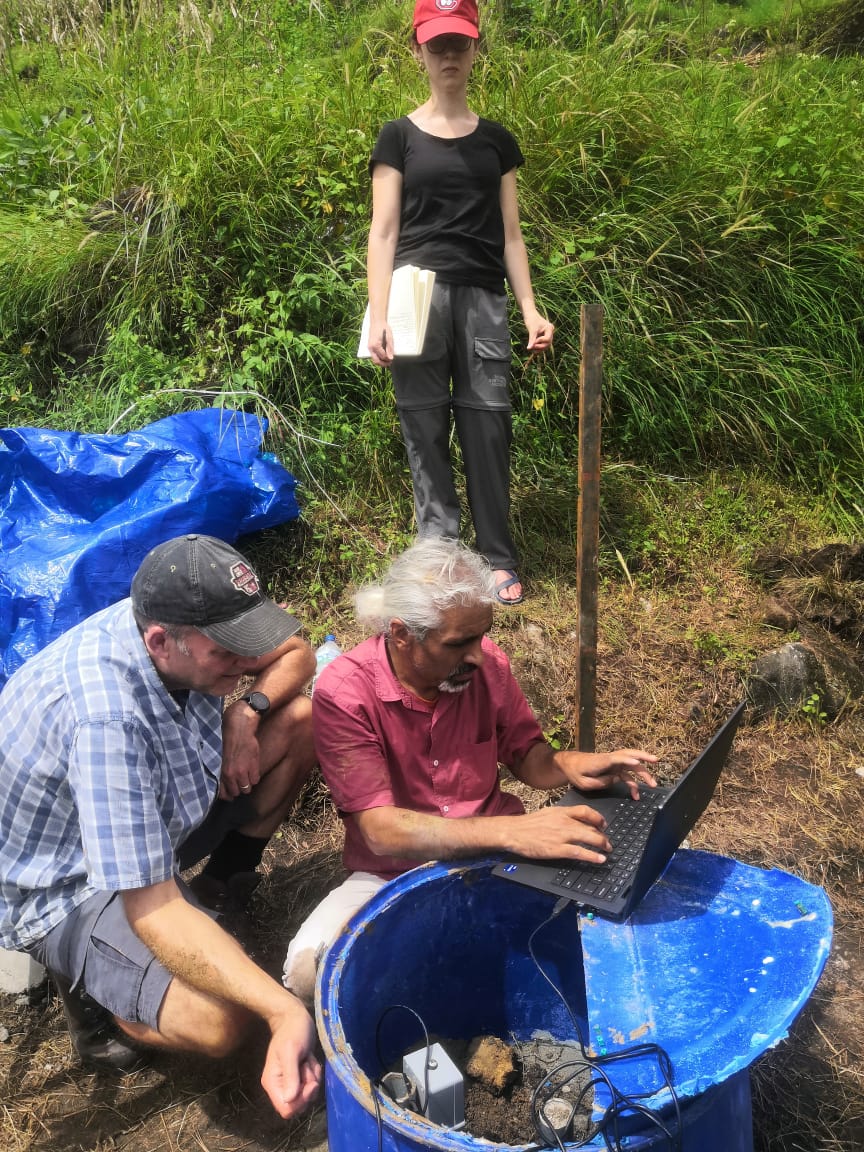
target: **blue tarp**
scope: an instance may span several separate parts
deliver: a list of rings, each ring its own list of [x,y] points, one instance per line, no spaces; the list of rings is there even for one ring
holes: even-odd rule
[[[298,517],[294,478],[274,457],[260,453],[267,422],[243,412],[214,408],[168,417],[137,431],[121,435],[91,435],[32,428],[0,428],[0,686],[26,659],[86,616],[128,595],[132,577],[147,551],[162,541],[193,530],[234,543],[239,537]]]

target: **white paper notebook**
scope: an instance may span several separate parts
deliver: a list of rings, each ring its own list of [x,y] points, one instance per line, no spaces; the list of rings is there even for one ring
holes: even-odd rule
[[[393,271],[388,302],[388,320],[393,338],[393,354],[397,356],[416,356],[422,352],[431,303],[435,272],[418,268],[412,265],[405,265]],[[370,354],[368,350],[370,315],[368,304],[363,321],[357,355],[362,358],[368,358]]]

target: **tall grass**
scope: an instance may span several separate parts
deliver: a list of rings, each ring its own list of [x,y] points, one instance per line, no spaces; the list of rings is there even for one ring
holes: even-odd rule
[[[423,83],[407,46],[408,6],[283,1],[249,13],[215,3],[205,11],[190,1],[96,7],[81,0],[15,0],[3,18],[0,98],[0,418],[103,426],[127,410],[129,420],[179,402],[200,403],[200,390],[265,398],[304,439],[304,460],[329,482],[389,487],[403,475],[398,430],[385,377],[352,356],[364,300],[363,269],[369,193],[366,165],[378,126],[423,99]],[[580,302],[601,301],[607,312],[605,446],[609,453],[663,467],[688,468],[707,461],[752,462],[833,486],[854,502],[863,464],[864,157],[860,60],[831,61],[787,49],[752,64],[690,48],[670,59],[667,33],[656,20],[618,22],[589,5],[489,3],[486,48],[472,83],[475,108],[510,125],[527,155],[520,181],[523,216],[539,297],[558,327],[555,352],[546,362],[515,365],[517,475],[527,484],[551,484],[562,461],[571,462],[576,425]],[[525,8],[538,16],[525,36]]]

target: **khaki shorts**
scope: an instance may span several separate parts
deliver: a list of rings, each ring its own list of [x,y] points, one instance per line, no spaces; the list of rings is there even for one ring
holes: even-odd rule
[[[283,985],[311,1009],[313,1005],[317,968],[326,949],[337,937],[347,922],[387,882],[382,877],[359,871],[350,874],[348,878],[321,901],[303,923],[289,945],[283,969]]]

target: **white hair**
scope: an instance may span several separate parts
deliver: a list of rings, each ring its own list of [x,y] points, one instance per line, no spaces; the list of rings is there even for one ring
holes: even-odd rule
[[[429,630],[441,626],[444,613],[454,607],[490,606],[496,604],[496,589],[493,571],[483,557],[453,540],[428,536],[420,540],[394,560],[380,582],[360,589],[354,598],[357,620],[373,632],[386,633],[392,620],[399,619],[418,640],[423,640]]]

